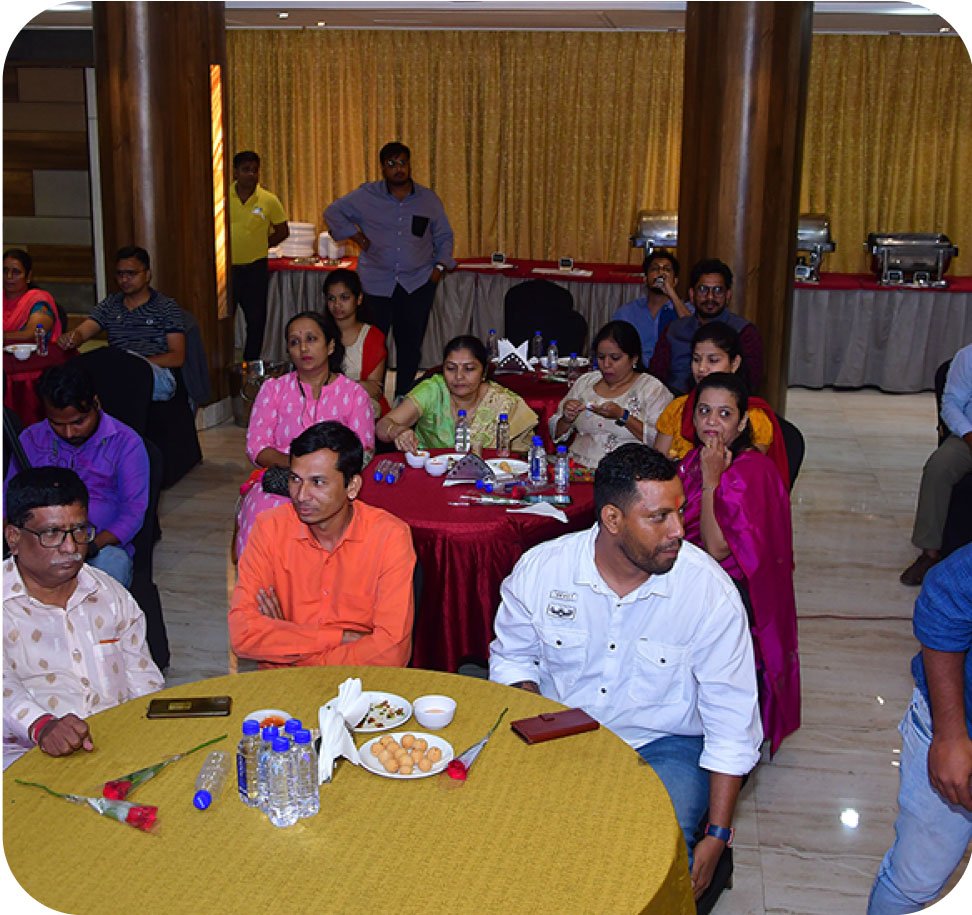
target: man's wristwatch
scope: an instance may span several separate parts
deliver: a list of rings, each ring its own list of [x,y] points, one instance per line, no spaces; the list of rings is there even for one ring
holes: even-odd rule
[[[434,264],[434,268],[439,270],[442,275],[447,274],[447,269],[445,265],[441,263]]]
[[[705,837],[713,837],[724,842],[727,847],[732,847],[735,830],[733,827],[724,827],[708,823],[705,829]]]
[[[615,419],[615,424],[621,427],[625,427],[627,424],[631,414],[628,409],[624,409],[620,417],[616,421]]]

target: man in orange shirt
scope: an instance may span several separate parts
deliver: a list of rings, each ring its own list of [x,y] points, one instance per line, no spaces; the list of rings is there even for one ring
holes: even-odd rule
[[[409,661],[414,612],[413,583],[415,556],[408,524],[380,509],[355,501],[362,484],[363,447],[355,432],[333,420],[312,426],[292,441],[290,451],[290,502],[259,515],[239,565],[239,575],[228,615],[231,648],[237,655],[258,660],[261,667],[332,665],[405,666]]]

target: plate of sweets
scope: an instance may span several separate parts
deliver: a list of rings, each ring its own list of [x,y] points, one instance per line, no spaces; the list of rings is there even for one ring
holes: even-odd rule
[[[527,474],[529,470],[529,464],[525,461],[517,459],[507,458],[493,458],[486,461],[487,464],[497,478],[508,478]]]
[[[262,709],[247,714],[245,720],[257,720],[261,729],[265,727],[274,726],[282,728],[286,722],[293,717],[290,713],[279,709]]]
[[[357,733],[371,733],[388,731],[401,726],[411,718],[412,712],[412,706],[408,701],[399,695],[380,691],[363,691],[361,696],[369,700],[369,710],[353,730]]]
[[[432,734],[419,732],[405,732],[393,735],[389,734],[369,740],[360,748],[359,753],[362,766],[374,774],[391,779],[412,780],[435,775],[443,771],[454,757],[454,752],[450,743],[442,738]]]

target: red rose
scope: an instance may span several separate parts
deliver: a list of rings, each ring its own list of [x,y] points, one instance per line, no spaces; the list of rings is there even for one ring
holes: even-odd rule
[[[132,782],[128,780],[114,780],[104,784],[102,793],[103,797],[114,800],[125,800],[132,788]]]
[[[446,772],[451,778],[462,781],[466,781],[468,772],[467,768],[459,759],[454,759],[447,764]]]
[[[131,825],[144,831],[150,831],[156,823],[158,811],[158,808],[154,806],[133,806],[129,811],[126,817],[126,822]]]

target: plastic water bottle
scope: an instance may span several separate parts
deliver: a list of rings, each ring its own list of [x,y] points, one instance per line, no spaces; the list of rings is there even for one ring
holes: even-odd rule
[[[494,360],[498,359],[499,351],[497,331],[493,329],[488,330],[487,344],[487,348],[490,359]]]
[[[229,756],[226,752],[214,751],[209,754],[202,766],[196,779],[193,806],[200,810],[206,810],[219,795],[225,782],[230,766]]]
[[[290,827],[297,821],[298,815],[294,789],[293,770],[293,761],[290,751],[290,743],[285,737],[278,737],[274,739],[267,763],[267,785],[268,789],[267,816],[273,825],[279,827]]]
[[[34,336],[37,354],[40,356],[45,356],[48,354],[47,335],[42,325],[36,324],[34,331]]]
[[[471,434],[467,418],[467,414],[465,410],[459,409],[455,426],[455,451],[464,454],[468,453],[471,449]]]
[[[302,818],[316,815],[320,809],[320,799],[318,777],[318,758],[309,730],[301,729],[296,732],[293,750],[294,770],[294,782],[296,789],[298,816]]]
[[[577,353],[572,352],[570,355],[567,371],[567,380],[569,384],[573,384],[576,381],[580,374],[580,369],[577,357]]]
[[[548,345],[547,352],[547,367],[549,372],[554,372],[558,369],[559,353],[556,339],[551,339]]]
[[[542,333],[540,330],[536,330],[534,335],[531,340],[530,347],[530,357],[540,359],[543,355],[544,350]]]
[[[279,735],[279,729],[275,726],[268,726],[263,729],[261,743],[257,755],[257,781],[259,792],[259,806],[266,811],[267,803],[268,771],[268,763],[272,750],[272,743]]]
[[[529,452],[529,482],[536,488],[543,488],[547,483],[547,470],[546,453],[541,436],[535,435],[532,439],[532,443]]]
[[[570,476],[569,461],[566,446],[560,444],[557,448],[556,459],[554,469],[554,479],[555,493],[560,494],[567,494],[569,490],[569,482]]]
[[[496,449],[497,457],[502,458],[507,458],[511,455],[510,438],[510,425],[507,413],[500,413],[498,419],[496,433]]]
[[[242,730],[243,736],[238,745],[237,754],[237,774],[238,790],[240,798],[245,804],[252,807],[259,806],[260,792],[257,765],[258,752],[262,742],[260,736],[259,722],[251,719],[243,721]]]
[[[401,478],[405,468],[405,464],[401,462],[393,462],[385,474],[385,482],[389,484],[393,484]]]

